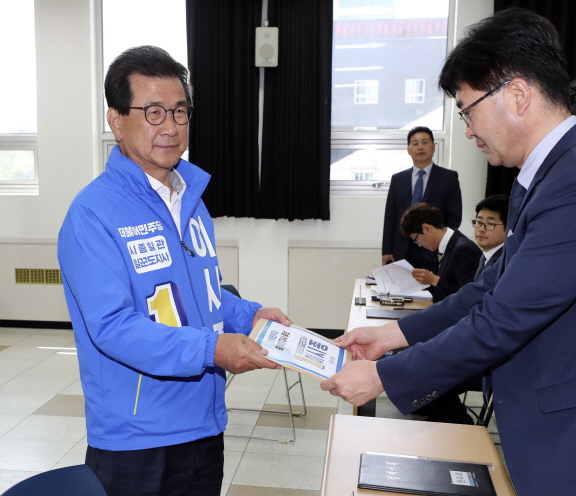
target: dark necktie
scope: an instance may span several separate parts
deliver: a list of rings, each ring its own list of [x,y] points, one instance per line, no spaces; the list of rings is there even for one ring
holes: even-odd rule
[[[483,271],[484,271],[486,262],[486,258],[484,254],[482,254],[479,264],[478,268],[474,277],[474,282],[476,282],[479,278]]]
[[[414,188],[412,199],[410,206],[411,207],[421,202],[422,201],[424,185],[423,184],[423,177],[425,173],[424,169],[418,172],[418,178],[416,181]]]
[[[514,179],[509,204],[509,209],[507,225],[508,229],[512,227],[514,219],[518,210],[519,209],[526,192],[526,189],[519,183],[517,179]]]

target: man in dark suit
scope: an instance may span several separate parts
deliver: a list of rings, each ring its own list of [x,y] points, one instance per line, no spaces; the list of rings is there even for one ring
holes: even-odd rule
[[[477,244],[482,249],[483,253],[476,273],[474,277],[474,281],[478,280],[485,269],[492,266],[497,262],[501,255],[503,250],[506,234],[506,224],[508,213],[508,207],[509,197],[505,195],[493,195],[482,200],[475,206],[476,216],[472,223]]]
[[[440,76],[440,87],[456,100],[469,137],[486,154],[491,164],[520,168],[510,199],[506,239],[503,254],[495,265],[485,270],[480,278],[438,304],[385,326],[360,328],[338,339],[341,345],[352,350],[353,358],[365,359],[351,362],[341,372],[321,383],[323,388],[359,406],[384,391],[404,415],[430,402],[464,380],[488,368],[492,377],[493,402],[503,449],[511,479],[519,496],[574,493],[573,481],[565,475],[573,471],[576,452],[576,334],[573,327],[576,320],[576,230],[570,227],[576,216],[576,118],[569,113],[569,80],[558,36],[551,22],[525,9],[507,9],[473,26],[447,58]],[[402,346],[411,346],[403,352],[376,362],[371,361],[388,351]]]
[[[409,238],[421,247],[438,253],[438,259],[433,272],[423,269],[414,269],[412,273],[415,279],[422,284],[430,284],[429,290],[432,294],[435,303],[458,291],[463,286],[473,281],[478,270],[481,253],[480,249],[469,239],[465,235],[444,226],[440,210],[425,203],[421,203],[410,208],[403,216],[401,220],[401,230],[403,235]],[[456,387],[422,408],[418,409],[415,413],[427,416],[426,421],[462,424],[474,424],[473,420],[458,396],[469,389],[468,384],[464,384]],[[481,379],[479,375],[474,385],[481,385]]]
[[[441,210],[426,203],[420,203],[407,210],[401,220],[401,233],[419,247],[438,253],[433,272],[426,269],[414,269],[412,275],[419,283],[431,285],[429,289],[433,296],[433,301],[437,302],[456,292],[467,283],[472,282],[478,269],[481,252],[474,242],[458,231],[444,226]]]
[[[411,169],[394,174],[391,180],[386,203],[382,249],[382,264],[405,259],[415,267],[433,270],[435,261],[435,255],[410,243],[400,232],[400,220],[405,211],[412,206],[421,202],[425,202],[440,209],[447,227],[455,230],[460,226],[462,218],[462,197],[457,172],[440,167],[433,163],[432,159],[435,149],[433,134],[428,127],[417,127],[408,132],[408,153],[411,157],[414,165]]]

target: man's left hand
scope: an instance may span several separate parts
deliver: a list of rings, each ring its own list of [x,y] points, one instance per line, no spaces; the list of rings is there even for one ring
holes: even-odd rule
[[[375,361],[362,360],[346,363],[341,371],[328,379],[321,382],[321,388],[325,391],[330,391],[331,395],[339,396],[348,402],[356,406],[360,406],[375,398],[384,391],[384,389],[377,371]]]
[[[253,329],[259,319],[266,319],[280,322],[283,326],[288,326],[292,325],[292,321],[280,310],[278,308],[274,308],[262,307],[256,311],[253,319],[252,326]]]

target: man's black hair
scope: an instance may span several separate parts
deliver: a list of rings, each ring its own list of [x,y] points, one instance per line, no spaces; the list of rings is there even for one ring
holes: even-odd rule
[[[162,49],[154,46],[141,46],[128,49],[119,55],[110,65],[104,83],[105,96],[109,108],[114,108],[122,115],[128,115],[130,106],[134,96],[130,82],[130,77],[135,74],[153,78],[167,79],[178,78],[181,82],[186,95],[187,104],[192,105],[192,91],[189,79],[188,69],[171,57],[169,53]]]
[[[411,233],[422,233],[422,224],[426,223],[438,229],[443,229],[445,226],[441,210],[426,203],[420,203],[410,208],[403,214],[400,225],[402,234],[409,238]]]
[[[434,139],[432,131],[427,127],[423,126],[419,126],[414,128],[409,131],[407,140],[408,144],[409,145],[410,145],[410,141],[413,135],[417,133],[423,132],[428,134],[434,143]]]
[[[557,32],[551,22],[529,10],[518,8],[511,8],[500,12],[469,27],[465,36],[448,56],[442,69],[439,80],[439,86],[448,96],[455,97],[460,85],[465,83],[473,89],[486,92],[506,81],[519,77],[538,87],[549,101],[556,106],[569,108],[569,79],[564,57]]]
[[[508,210],[509,198],[507,195],[497,194],[486,198],[480,201],[475,207],[476,215],[482,210],[485,209],[499,213],[501,221],[504,223],[504,228],[506,229],[507,220],[508,214]]]

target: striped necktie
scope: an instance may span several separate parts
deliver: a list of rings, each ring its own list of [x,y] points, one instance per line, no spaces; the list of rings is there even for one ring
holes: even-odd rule
[[[414,206],[422,201],[424,185],[423,182],[423,177],[425,173],[424,169],[418,172],[418,178],[415,184],[411,202],[410,207]]]

